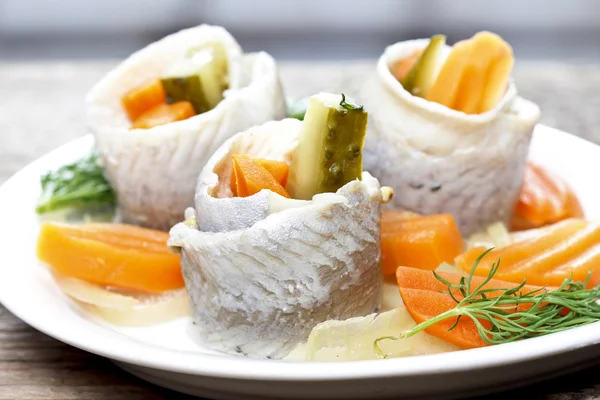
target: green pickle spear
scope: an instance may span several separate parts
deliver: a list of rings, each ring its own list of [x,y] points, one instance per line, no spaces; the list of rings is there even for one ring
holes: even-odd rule
[[[400,82],[405,90],[416,96],[425,97],[433,84],[444,62],[444,49],[446,37],[442,35],[436,35],[431,38],[429,44],[404,78]]]
[[[287,189],[291,196],[296,199],[310,200],[316,193],[335,192],[342,186],[351,181],[362,177],[362,151],[366,134],[368,114],[362,107],[346,102],[345,96],[326,93],[321,93],[310,98],[298,144],[293,154],[293,160],[291,164]]]
[[[161,81],[170,102],[188,101],[193,105],[195,112],[199,114],[213,109],[223,98],[223,93],[228,87],[228,66],[226,50],[221,43],[208,43],[190,51],[186,57],[175,64],[163,74]]]

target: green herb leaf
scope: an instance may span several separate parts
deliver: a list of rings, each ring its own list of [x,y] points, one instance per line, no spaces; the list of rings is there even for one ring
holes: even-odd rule
[[[364,107],[361,105],[357,105],[350,103],[346,102],[346,97],[344,93],[341,94],[342,98],[342,99],[339,104],[342,107],[348,110],[362,110]]]
[[[448,288],[443,293],[449,294],[457,303],[456,307],[419,324],[395,337],[390,336],[377,338],[373,344],[375,353],[382,358],[388,357],[379,346],[379,342],[386,340],[399,340],[410,337],[441,321],[451,318],[456,318],[453,328],[461,317],[470,318],[476,326],[480,337],[487,343],[492,345],[506,343],[553,333],[589,324],[600,320],[600,285],[590,289],[586,289],[590,277],[583,282],[575,282],[570,278],[566,279],[560,287],[554,290],[548,291],[543,288],[527,292],[522,292],[525,281],[513,288],[497,288],[483,289],[499,269],[500,260],[493,264],[487,277],[479,286],[471,290],[471,282],[478,264],[491,249],[489,249],[476,260],[468,276],[460,280],[459,284],[453,284],[434,273],[435,277]],[[459,293],[464,297],[460,299],[454,296]],[[500,295],[490,296],[494,292],[500,292]],[[481,322],[487,320],[487,325]]]
[[[42,194],[35,211],[41,214],[68,208],[88,208],[106,206],[113,206],[115,202],[115,193],[103,174],[103,168],[99,165],[97,154],[93,153],[89,156],[72,164],[66,165],[55,171],[49,172],[41,177]]]

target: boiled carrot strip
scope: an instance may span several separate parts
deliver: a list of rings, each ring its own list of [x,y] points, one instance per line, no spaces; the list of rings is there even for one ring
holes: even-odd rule
[[[443,262],[451,262],[463,249],[464,244],[459,230],[452,216],[448,214],[409,218],[404,220],[386,221],[386,214],[383,214],[381,239],[382,245],[382,271],[384,275],[394,274],[398,266],[405,266],[431,270],[436,268]]]
[[[250,196],[264,189],[268,189],[285,197],[289,198],[289,195],[283,186],[278,183],[271,173],[268,172],[265,168],[253,161],[250,156],[243,154],[235,154],[232,156],[238,196],[243,197]]]
[[[167,248],[168,233],[128,225],[114,224],[99,224],[73,225],[53,223],[43,223],[37,243],[37,255],[40,260],[48,264],[57,274],[76,278],[97,284],[147,292],[158,292],[180,288],[184,286],[178,255],[171,253]]]
[[[473,48],[471,40],[465,40],[456,43],[453,47],[449,55],[441,69],[434,83],[427,94],[426,99],[443,105],[449,107],[453,107],[457,94],[458,88],[466,66]]]
[[[512,47],[497,35],[497,53],[493,58],[486,77],[486,83],[481,102],[477,111],[479,113],[483,113],[494,108],[503,97],[507,87],[514,62]]]
[[[410,211],[404,210],[386,210],[382,211],[381,220],[381,229],[382,233],[388,230],[392,230],[394,227],[394,223],[416,218],[422,216],[418,214]]]
[[[586,250],[583,254],[556,268],[550,271],[546,272],[542,278],[543,281],[550,285],[559,286],[566,278],[570,277],[575,281],[585,281],[591,271],[600,270],[600,244],[597,244]],[[598,282],[590,282],[592,287],[598,284]]]
[[[532,163],[528,163],[525,170],[523,183],[512,221],[512,229],[517,230],[530,229],[553,223],[569,218],[584,218],[583,211],[575,194],[561,178],[552,175],[541,167]]]
[[[477,113],[482,102],[484,93],[488,82],[488,71],[490,70],[492,63],[499,51],[500,44],[504,42],[499,36],[488,32],[479,32],[472,39],[473,47],[466,65],[460,80],[455,101],[451,108],[469,114]]]
[[[161,104],[166,104],[166,93],[159,78],[148,83],[143,84],[127,92],[121,101],[124,108],[129,117],[130,121],[134,121],[143,113]]]
[[[161,104],[143,113],[136,119],[132,125],[132,129],[149,129],[158,126],[178,121],[184,120],[196,115],[193,107],[191,103],[186,101],[183,101],[171,104]]]
[[[286,163],[287,162],[255,158],[253,158],[253,161],[267,170],[275,179],[281,186],[285,187],[287,183],[289,172],[290,165]]]
[[[490,271],[491,265],[500,258],[501,262],[499,270],[496,276],[509,281],[516,280],[520,282],[525,276],[512,276],[509,274],[505,276],[504,273],[516,264],[535,256],[567,240],[587,226],[586,222],[582,220],[570,219],[558,223],[544,229],[545,234],[541,236],[514,243],[508,246],[490,251],[479,263],[475,272],[478,275],[487,276]],[[455,261],[457,267],[469,272],[475,261],[488,248],[478,247],[473,247],[457,257]],[[528,278],[528,282],[533,283]]]
[[[417,269],[415,268],[399,267],[396,272],[396,280],[399,287],[411,289],[428,290],[438,292],[443,291],[447,291],[447,286],[436,278],[431,271]],[[497,279],[491,279],[483,288],[512,288],[516,286],[514,282],[509,282]],[[453,284],[459,284],[463,275],[443,272],[437,272],[438,276]],[[473,276],[470,289],[473,290],[477,287],[482,284],[487,277],[477,276]],[[522,288],[522,292],[529,292],[538,289],[538,286],[526,285]]]

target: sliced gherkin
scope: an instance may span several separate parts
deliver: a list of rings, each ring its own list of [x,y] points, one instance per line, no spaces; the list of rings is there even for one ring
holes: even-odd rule
[[[310,98],[299,139],[298,145],[293,154],[293,159],[290,169],[287,190],[294,199],[310,200],[317,193],[334,192],[347,183],[355,179],[361,179],[362,173],[362,151],[365,139],[368,115],[361,106],[356,106],[345,101],[345,96],[326,93],[321,93]]]
[[[190,51],[185,58],[175,64],[163,74],[161,81],[170,102],[187,101],[191,102],[197,114],[212,110],[223,98],[223,93],[228,87],[228,65],[226,51],[221,43],[208,43]]]
[[[400,82],[407,91],[416,96],[425,97],[436,79],[445,59],[444,54],[444,49],[446,37],[443,35],[436,35],[431,38],[429,44],[404,78]]]

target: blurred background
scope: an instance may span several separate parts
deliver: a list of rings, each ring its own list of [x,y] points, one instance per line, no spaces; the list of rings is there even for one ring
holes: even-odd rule
[[[151,0],[0,0],[0,60],[79,59],[122,58],[137,49],[169,33],[202,23],[224,25],[237,38],[246,51],[265,50],[281,60],[316,59],[326,60],[372,58],[378,57],[386,45],[401,40],[445,33],[450,43],[469,36],[481,29],[496,31],[512,44],[518,59],[553,60],[592,62],[600,60],[600,0],[517,0],[489,1],[467,0],[373,0],[369,1],[349,0]]]

